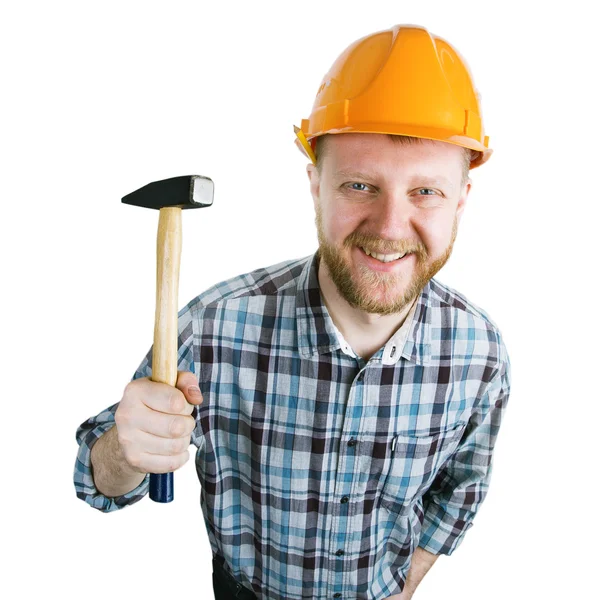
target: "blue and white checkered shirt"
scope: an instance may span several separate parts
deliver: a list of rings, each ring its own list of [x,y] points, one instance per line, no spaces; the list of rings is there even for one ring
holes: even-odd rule
[[[248,273],[216,285],[190,302],[179,314],[179,369],[196,373],[205,402],[198,408],[192,442],[197,448],[195,460],[202,490],[201,503],[212,551],[224,557],[229,572],[262,600],[343,598],[380,600],[401,592],[416,546],[433,553],[451,554],[462,541],[486,495],[490,479],[493,451],[510,389],[510,362],[499,331],[487,314],[452,289],[432,279],[420,293],[399,332],[368,361],[354,355],[333,324],[318,289],[318,254]],[[89,455],[96,439],[114,425],[115,404],[78,427],[79,451],[74,474],[77,496],[105,513],[135,503],[147,493],[149,476],[130,493],[114,498],[104,497],[94,486]],[[151,351],[133,377],[151,376]]]

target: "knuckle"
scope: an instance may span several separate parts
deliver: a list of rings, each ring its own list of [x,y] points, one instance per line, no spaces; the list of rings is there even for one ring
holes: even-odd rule
[[[177,414],[181,412],[184,408],[184,401],[181,392],[174,390],[169,397],[169,406],[170,412]]]
[[[127,398],[131,395],[133,390],[134,390],[133,383],[135,382],[131,381],[127,383],[128,384],[124,387],[123,394],[123,398]]]
[[[132,467],[136,469],[140,469],[142,466],[142,462],[141,455],[138,453],[133,453],[129,452],[131,453],[125,453],[125,456],[127,461]]]
[[[186,427],[185,421],[180,418],[176,417],[172,419],[169,429],[170,436],[175,438],[179,438],[185,435]]]
[[[125,386],[123,394],[123,399],[127,402],[131,401],[135,397],[137,396],[137,392],[144,383],[144,380],[138,380],[140,379],[131,381]]]
[[[133,432],[131,428],[125,423],[116,423],[116,435],[117,441],[120,447],[124,450],[128,449],[132,444],[132,437]]]
[[[123,428],[119,429],[117,426],[117,440],[119,445],[123,450],[125,454],[131,446],[130,441],[125,430]]]
[[[186,452],[180,453],[175,457],[173,457],[171,470],[174,471],[180,468],[186,463],[189,458],[189,451],[184,451]]]
[[[177,383],[180,385],[185,386],[189,385],[197,380],[195,375],[189,371],[178,371],[178,378]]]
[[[180,414],[183,414],[188,416],[191,415],[194,409],[194,406],[188,402],[186,397],[183,408],[180,412]]]
[[[185,451],[187,445],[184,438],[173,439],[170,445],[169,454],[172,455],[178,455]]]
[[[131,418],[131,411],[129,407],[125,405],[120,405],[117,409],[115,413],[115,422],[119,427],[126,426],[130,422]]]
[[[186,431],[186,436],[189,438],[195,429],[196,425],[196,421],[193,417],[189,416],[190,417],[186,417],[187,424]]]

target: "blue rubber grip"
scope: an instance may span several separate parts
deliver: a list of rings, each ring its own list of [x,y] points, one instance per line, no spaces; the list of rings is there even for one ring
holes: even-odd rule
[[[174,495],[174,485],[173,472],[160,474],[150,474],[150,489],[149,491],[151,500],[161,503],[167,503],[173,501]]]

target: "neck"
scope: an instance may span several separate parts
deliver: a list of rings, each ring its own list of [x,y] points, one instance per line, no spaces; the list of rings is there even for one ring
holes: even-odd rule
[[[385,344],[402,325],[413,304],[413,301],[403,308],[401,312],[388,315],[383,315],[367,313],[350,305],[339,293],[322,259],[318,271],[318,278],[322,297],[334,323],[356,354],[367,360]]]

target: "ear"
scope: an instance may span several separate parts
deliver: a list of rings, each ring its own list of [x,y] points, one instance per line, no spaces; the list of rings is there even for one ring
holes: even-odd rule
[[[310,189],[313,200],[313,203],[316,209],[317,204],[319,203],[320,187],[320,177],[315,165],[309,163],[306,168],[307,173],[310,183]]]
[[[463,213],[466,206],[467,198],[470,192],[472,186],[472,182],[470,178],[469,178],[464,186],[458,203],[456,213],[457,221],[459,224]]]

